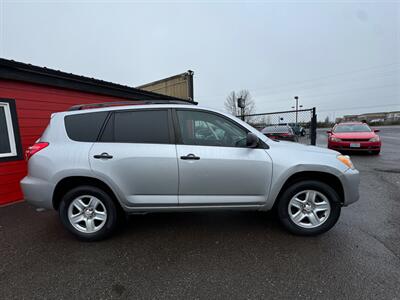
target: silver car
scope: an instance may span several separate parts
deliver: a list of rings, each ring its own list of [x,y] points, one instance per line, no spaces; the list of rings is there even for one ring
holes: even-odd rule
[[[102,239],[110,235],[126,214],[157,212],[233,209],[266,211],[274,209],[284,227],[294,234],[305,235],[316,235],[327,231],[337,222],[342,206],[346,206],[358,200],[359,174],[348,157],[331,150],[287,142],[272,140],[242,121],[228,114],[192,105],[164,103],[160,104],[117,106],[98,108],[81,106],[79,110],[56,113],[52,115],[50,123],[40,139],[27,150],[28,175],[20,182],[26,201],[38,207],[58,210],[63,225],[78,238],[89,241]]]

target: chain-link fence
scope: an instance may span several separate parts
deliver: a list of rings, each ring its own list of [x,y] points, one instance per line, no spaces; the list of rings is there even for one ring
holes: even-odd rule
[[[255,114],[239,116],[242,119],[263,133],[270,138],[280,140],[285,140],[314,145],[316,144],[316,130],[317,120],[315,107],[311,109],[305,109],[297,110]]]

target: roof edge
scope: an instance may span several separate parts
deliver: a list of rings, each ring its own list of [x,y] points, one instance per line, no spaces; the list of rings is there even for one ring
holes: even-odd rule
[[[152,82],[137,86],[134,88],[141,89],[142,89],[148,86],[154,85],[160,83],[161,83],[167,80],[171,80],[177,78],[179,78],[183,76],[193,76],[194,72],[190,70],[187,70],[189,71],[183,73],[177,74],[172,76],[157,80]]]
[[[123,98],[129,100],[175,100],[184,101],[190,103],[195,103],[189,100],[155,93],[128,86],[92,78],[43,67],[41,67],[8,59],[0,58],[0,79],[12,80],[45,85],[55,87],[68,89],[114,97]]]

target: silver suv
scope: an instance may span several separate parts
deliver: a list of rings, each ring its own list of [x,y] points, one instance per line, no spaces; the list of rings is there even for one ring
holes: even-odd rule
[[[359,173],[354,168],[349,158],[331,150],[287,142],[271,140],[244,122],[228,114],[192,105],[166,103],[141,105],[115,106],[97,108],[81,106],[79,110],[56,113],[52,115],[50,123],[40,139],[27,152],[29,174],[20,182],[26,201],[38,207],[58,210],[62,222],[67,229],[82,240],[98,240],[109,236],[126,214],[157,212],[235,209],[268,211],[274,209],[284,227],[294,234],[313,235],[326,232],[337,222],[342,207],[358,200]]]

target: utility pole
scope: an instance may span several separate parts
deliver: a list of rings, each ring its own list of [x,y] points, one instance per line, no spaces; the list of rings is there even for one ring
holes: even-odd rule
[[[293,105],[292,108],[295,109],[296,113],[296,118],[295,123],[297,126],[298,122],[298,111],[299,107],[302,108],[304,106],[300,105],[300,107],[298,104],[298,98],[300,97],[296,96],[294,98],[296,102],[296,106],[294,107]]]

